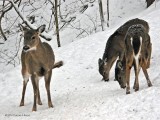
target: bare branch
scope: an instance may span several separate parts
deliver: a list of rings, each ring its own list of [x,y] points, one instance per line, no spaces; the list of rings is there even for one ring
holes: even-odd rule
[[[7,38],[4,33],[2,29],[1,22],[3,17],[5,13],[6,12],[2,12],[1,16],[0,17],[0,31],[2,35],[2,36],[6,42]]]
[[[4,33],[1,25],[2,25],[1,23],[2,21],[3,16],[4,18],[5,13],[6,13],[10,10],[11,10],[13,6],[11,4],[7,4],[5,7],[4,3],[5,5],[5,0],[3,0],[3,4],[2,13],[0,17],[0,31],[2,35],[2,36],[6,42],[7,38]],[[19,0],[17,0],[13,3],[17,3]],[[4,8],[7,7],[6,9]],[[20,1],[20,2],[21,2],[22,1]],[[20,4],[20,3],[19,2],[19,4]]]
[[[0,17],[0,31],[2,35],[2,36],[6,42],[7,38],[4,33],[1,25],[2,25],[1,22],[3,17],[5,13],[12,9],[12,8],[11,4],[10,7],[8,9],[4,10],[4,5],[5,1],[3,1],[3,4],[2,13]]]
[[[86,14],[85,14],[93,24],[95,32],[96,34],[97,26],[94,20],[93,22],[93,18],[90,17],[92,16],[90,16]]]
[[[26,19],[18,9],[18,8],[14,2],[12,1],[14,0],[9,0],[10,2],[13,6],[15,10],[22,20],[24,24],[25,23],[30,29],[38,29]],[[50,36],[45,32],[44,32],[40,34],[41,37],[49,41],[53,38]]]
[[[84,29],[75,27],[71,24],[70,23],[71,27],[73,27],[74,29],[81,30],[83,31],[84,34],[84,32],[88,35],[90,34]]]

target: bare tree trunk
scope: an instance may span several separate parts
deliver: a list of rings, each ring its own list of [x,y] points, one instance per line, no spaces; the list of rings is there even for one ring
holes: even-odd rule
[[[58,12],[57,14],[58,5],[57,0],[55,0],[55,17],[56,27],[57,41],[58,47],[61,47],[59,34],[59,30],[58,19]]]
[[[107,25],[109,28],[109,0],[107,0]]]
[[[104,18],[103,11],[102,0],[99,0],[99,7],[100,17],[101,21],[102,31],[104,31]]]
[[[59,15],[62,20],[63,18],[61,14],[61,0],[59,0]]]

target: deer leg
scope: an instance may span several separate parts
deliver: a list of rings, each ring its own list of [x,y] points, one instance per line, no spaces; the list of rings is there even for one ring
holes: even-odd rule
[[[130,94],[130,71],[131,69],[128,65],[126,68],[126,84],[127,82],[126,90],[126,94]]]
[[[53,107],[51,99],[50,90],[50,83],[52,74],[52,70],[48,72],[45,76],[45,85],[47,93],[48,99],[48,105],[49,107]]]
[[[22,98],[21,99],[20,106],[24,106],[24,100],[26,88],[27,84],[29,80],[29,78],[26,79],[28,80],[24,80],[23,83]]]
[[[136,76],[135,83],[135,91],[138,91],[139,89],[139,84],[138,75],[138,71],[136,69],[135,74],[135,78]]]
[[[37,95],[37,91],[36,80],[36,76],[34,75],[32,75],[31,78],[33,88],[34,96],[34,101],[32,111],[37,111],[36,101]]]
[[[134,60],[134,64],[133,62],[134,66],[135,76],[135,80],[134,87],[135,91],[138,91],[139,89],[139,82],[138,78],[139,72],[140,67],[138,61]]]
[[[135,89],[136,83],[136,77],[135,79],[133,89]],[[138,76],[141,68],[139,67],[138,72]],[[133,68],[135,69],[135,67]],[[135,71],[136,71],[137,70],[135,70]]]
[[[142,67],[142,69],[147,81],[148,87],[151,87],[152,85],[152,84],[149,77],[148,73],[146,68]]]
[[[37,90],[37,102],[39,105],[43,105],[42,104],[40,96],[39,85],[39,79],[36,80]]]

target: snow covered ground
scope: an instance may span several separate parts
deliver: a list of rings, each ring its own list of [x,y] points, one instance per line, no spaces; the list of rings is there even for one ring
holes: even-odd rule
[[[157,2],[157,6],[152,5],[151,7],[138,14],[134,14],[134,16],[127,16],[128,18],[123,19],[124,22],[129,19],[137,17],[145,20],[149,22],[150,28],[150,34],[152,42],[153,50],[152,54],[151,67],[148,69],[151,80],[154,86],[150,88],[147,87],[146,81],[142,73],[140,71],[140,89],[138,92],[134,92],[132,88],[130,95],[126,95],[124,90],[119,88],[118,82],[114,81],[114,65],[110,74],[110,82],[102,82],[100,74],[98,72],[98,58],[102,57],[107,39],[114,31],[119,26],[124,23],[115,23],[115,27],[109,30],[102,32],[97,33],[79,40],[73,42],[63,46],[63,47],[54,49],[56,57],[56,61],[60,60],[64,60],[64,66],[58,69],[54,69],[51,84],[51,91],[52,101],[54,105],[54,108],[48,109],[47,97],[43,79],[40,80],[40,90],[43,106],[37,106],[37,112],[32,112],[33,98],[33,92],[31,82],[29,82],[27,87],[24,107],[19,107],[20,99],[21,99],[22,85],[21,66],[19,66],[4,73],[0,73],[0,116],[0,120],[36,120],[34,119],[41,120],[160,120],[160,76],[160,64],[159,66],[160,57],[160,39],[160,22],[160,2]],[[133,86],[134,74],[132,70],[131,77],[131,86]],[[54,43],[52,40],[50,43]]]

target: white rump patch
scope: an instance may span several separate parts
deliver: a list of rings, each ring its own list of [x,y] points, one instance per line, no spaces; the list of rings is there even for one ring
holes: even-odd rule
[[[131,39],[131,44],[133,47],[133,38],[131,36],[130,41]]]
[[[140,47],[138,53],[136,55],[133,53],[134,54],[134,58],[136,62],[136,67],[138,68],[139,63],[139,59],[141,52],[142,41],[142,37],[140,35]]]

